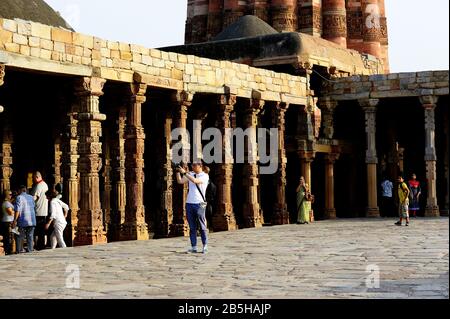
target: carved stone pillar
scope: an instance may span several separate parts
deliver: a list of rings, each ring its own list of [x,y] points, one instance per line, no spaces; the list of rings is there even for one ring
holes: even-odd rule
[[[226,160],[232,158],[231,141],[230,141],[223,137],[222,148],[223,155],[222,162],[217,164],[216,174],[217,176],[217,209],[212,218],[213,226],[214,231],[222,231],[237,230],[237,225],[233,209],[232,196],[233,164]],[[226,130],[231,128],[231,122],[230,117],[236,103],[236,96],[231,94],[227,95],[221,95],[218,97],[217,128],[221,129],[222,136],[227,138]]]
[[[245,145],[244,158],[245,162],[243,170],[243,182],[245,193],[245,200],[243,209],[244,215],[244,227],[249,228],[255,228],[262,227],[263,223],[264,223],[258,195],[259,181],[259,173],[257,147],[257,135],[258,115],[262,110],[265,102],[259,98],[252,98],[244,111],[244,129],[251,129],[250,134],[245,137]]]
[[[309,185],[310,189],[312,189],[312,181],[311,166],[315,158],[315,152],[311,151],[299,151],[299,155],[301,164],[301,173],[304,178],[305,178],[305,183]]]
[[[297,20],[297,0],[271,0],[271,8],[272,24],[273,28],[280,32],[296,32],[298,23]]]
[[[156,223],[155,228],[156,238],[164,238],[170,236],[170,227],[173,223],[173,172],[172,165],[171,142],[172,120],[172,110],[170,108],[161,110],[163,116],[158,127],[158,129],[161,133],[161,137],[157,148],[159,151],[157,157],[159,167],[158,174],[158,190],[160,198],[158,210],[156,213]]]
[[[11,190],[10,178],[11,178],[13,171],[12,167],[13,161],[12,152],[13,138],[13,134],[12,129],[8,122],[8,118],[4,119],[5,123],[3,127],[3,138],[1,142],[0,165],[0,195],[6,190]]]
[[[367,167],[368,196],[367,217],[380,217],[377,195],[377,166],[378,162],[376,146],[376,122],[377,106],[380,100],[376,99],[366,99],[358,101],[362,107],[365,113],[367,141],[366,161]]]
[[[80,80],[78,84],[76,93],[79,103],[79,111],[77,115],[78,123],[78,135],[79,139],[78,148],[79,157],[78,164],[78,169],[80,173],[80,209],[78,213],[78,224],[76,228],[74,243],[75,246],[99,244],[106,243],[107,240],[103,225],[103,215],[100,203],[99,173],[102,163],[100,156],[102,149],[102,145],[100,139],[102,132],[101,122],[106,120],[106,116],[100,113],[99,106],[99,98],[103,93],[103,87],[106,81],[104,79],[92,77],[92,78],[85,77]]]
[[[326,154],[325,159],[325,187],[326,191],[325,196],[325,219],[336,219],[335,198],[334,193],[335,195],[334,171],[334,165],[336,161],[339,157],[339,154],[336,153]]]
[[[322,111],[323,125],[323,134],[325,138],[332,140],[334,137],[334,113],[338,103],[330,98],[327,97],[325,98],[320,99],[320,107]]]
[[[78,103],[72,103],[71,111],[67,114],[66,139],[64,145],[64,187],[63,186],[64,197],[68,202],[70,209],[71,240],[73,241],[77,230],[79,206],[79,185],[78,162],[79,157],[78,152],[78,122],[77,118],[78,110]]]
[[[126,156],[125,163],[126,185],[126,198],[125,221],[122,227],[121,240],[148,240],[149,236],[147,223],[145,221],[144,192],[143,183],[144,185],[144,154],[145,138],[146,138],[142,124],[142,105],[146,100],[147,85],[142,83],[134,83],[130,85],[132,95],[128,109],[125,146]]]
[[[302,0],[301,7],[299,7],[298,19],[299,19],[298,23],[299,27],[299,32],[308,34],[313,36],[320,37],[322,36],[322,1],[312,1]]]
[[[127,110],[125,106],[120,106],[117,111],[117,120],[115,123],[115,135],[112,141],[111,149],[112,155],[112,177],[114,182],[112,189],[113,194],[112,198],[111,217],[109,229],[109,234],[112,241],[120,241],[120,234],[122,225],[125,223],[126,195],[125,162],[126,157],[125,148],[125,133],[127,114]]]
[[[104,216],[104,227],[107,234],[110,232],[111,218],[111,194],[112,190],[111,173],[112,169],[111,164],[111,149],[110,145],[111,141],[108,133],[105,131],[105,139],[103,155],[105,157],[103,158],[104,162],[102,175],[103,181],[103,187],[102,194],[103,192],[102,201],[102,205]]]
[[[333,42],[344,48],[347,48],[347,24],[346,1],[344,0],[322,0],[323,20],[323,38]]]
[[[382,59],[384,64],[384,73],[389,74],[390,72],[389,48],[389,37],[388,26],[385,7],[385,0],[378,0],[380,11],[380,39]]]
[[[188,236],[189,234],[188,226],[186,216],[187,185],[180,185],[174,180],[173,195],[173,222],[170,228],[170,237],[183,236]],[[186,129],[188,108],[192,105],[194,94],[182,91],[184,92],[176,92],[172,97],[173,111],[174,112],[173,119],[174,128]],[[186,153],[189,149],[189,144],[184,139],[183,143]]]
[[[289,107],[288,103],[280,102],[282,103],[276,103],[272,116],[272,127],[278,128],[279,132],[278,139],[278,171],[274,176],[274,180],[276,192],[274,207],[274,214],[272,218],[272,224],[279,225],[289,224],[289,214],[286,201],[286,186],[287,182],[286,177],[286,170],[287,160],[285,142],[285,116]]]
[[[63,156],[62,147],[62,142],[60,136],[55,137],[54,148],[54,158],[53,171],[54,183],[55,185],[61,183],[62,179],[61,169],[62,163],[62,154]]]
[[[425,160],[428,191],[427,204],[425,211],[425,217],[439,217],[440,215],[437,199],[437,194],[436,181],[437,177],[436,170],[436,163],[437,159],[435,141],[436,130],[435,119],[435,111],[438,100],[438,96],[421,96],[420,101],[424,108],[425,112]]]

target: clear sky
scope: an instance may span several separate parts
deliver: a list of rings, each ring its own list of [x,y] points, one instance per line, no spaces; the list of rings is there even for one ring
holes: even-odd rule
[[[186,0],[44,0],[56,10],[79,32],[95,35],[108,40],[115,40],[132,43],[154,48],[182,44],[184,40],[184,26],[186,18]],[[391,72],[400,72],[449,69],[449,0],[385,0],[389,26]]]

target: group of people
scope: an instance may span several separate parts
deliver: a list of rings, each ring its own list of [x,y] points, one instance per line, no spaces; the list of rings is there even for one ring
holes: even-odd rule
[[[398,208],[398,212],[400,219],[396,224],[398,226],[402,225],[404,219],[408,227],[410,222],[410,217],[417,217],[417,214],[420,209],[420,198],[422,191],[420,183],[417,179],[417,174],[412,174],[410,179],[407,184],[402,176],[399,176],[397,182],[398,182],[397,203],[395,203],[393,190],[394,190],[394,185],[386,176],[381,184],[382,194],[382,210],[384,214],[388,214],[395,209],[395,204]]]
[[[6,254],[31,252],[35,250],[42,250],[48,248],[55,249],[58,245],[63,248],[67,247],[62,236],[67,223],[66,219],[70,208],[61,200],[62,196],[62,188],[61,184],[57,184],[53,189],[49,189],[48,185],[44,181],[40,172],[33,173],[33,186],[30,191],[24,186],[20,186],[16,193],[10,190],[3,191],[0,229],[0,233],[3,237],[4,249]]]

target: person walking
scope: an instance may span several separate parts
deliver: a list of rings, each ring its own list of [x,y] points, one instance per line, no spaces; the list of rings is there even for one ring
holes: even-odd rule
[[[176,176],[178,184],[189,184],[189,189],[187,197],[186,206],[187,217],[190,230],[190,236],[191,248],[188,252],[196,253],[198,252],[197,243],[197,221],[200,225],[200,230],[203,247],[202,253],[208,253],[208,239],[207,230],[206,211],[207,205],[205,196],[207,187],[209,182],[209,175],[204,172],[202,162],[194,162],[192,165],[192,171],[189,172],[181,166],[177,167],[177,172]]]
[[[36,225],[36,221],[35,202],[33,196],[27,194],[27,190],[26,186],[21,186],[19,189],[19,194],[16,199],[15,206],[15,213],[13,225],[12,225],[14,229],[18,225],[20,234],[16,246],[16,253],[23,253],[23,243],[26,236],[27,248],[27,252],[32,252],[34,244],[34,232]]]
[[[0,225],[0,236],[2,234],[5,253],[7,255],[13,254],[13,245],[14,241],[12,231],[12,225],[14,221],[14,206],[11,201],[12,199],[12,192],[9,190],[5,190],[2,197],[2,205]]]
[[[296,190],[297,194],[297,200],[296,198],[297,208],[297,224],[309,224],[310,218],[311,206],[311,202],[312,196],[310,192],[309,187],[306,183],[304,177],[300,177],[300,183]]]
[[[45,249],[46,243],[46,233],[45,226],[47,222],[48,210],[48,202],[47,198],[45,194],[49,190],[48,186],[43,179],[41,173],[38,171],[33,174],[33,187],[30,193],[31,196],[33,196],[36,204],[36,230],[35,228],[36,236],[36,249],[41,250]]]
[[[67,225],[67,221],[66,221],[69,209],[68,205],[61,201],[58,197],[58,192],[50,190],[46,194],[49,201],[49,208],[50,216],[45,228],[48,230],[53,223],[53,230],[50,236],[51,249],[56,249],[57,245],[61,248],[66,248],[63,236],[63,232]]]
[[[410,191],[410,207],[409,205],[410,216],[415,217],[413,218],[417,217],[417,213],[420,209],[420,205],[421,187],[420,183],[417,179],[417,175],[416,174],[412,174],[408,184]]]
[[[392,216],[394,209],[393,188],[394,186],[392,182],[386,177],[384,177],[382,182],[381,185],[382,194],[381,207],[382,212],[384,217],[391,216]]]
[[[394,225],[401,226],[402,226],[402,222],[404,218],[406,221],[406,225],[404,226],[409,226],[410,219],[409,218],[409,197],[410,191],[404,180],[402,176],[401,175],[398,179],[398,201],[400,220]]]

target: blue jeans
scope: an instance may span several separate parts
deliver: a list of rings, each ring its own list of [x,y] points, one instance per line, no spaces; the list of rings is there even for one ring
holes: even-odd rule
[[[207,230],[206,217],[205,215],[206,209],[201,207],[200,204],[186,204],[187,218],[189,224],[190,232],[190,239],[192,247],[197,247],[197,220],[200,225],[201,237],[203,245],[204,246],[208,244]]]
[[[21,253],[22,251],[24,238],[26,237],[27,241],[27,252],[33,252],[34,240],[34,231],[35,227],[33,226],[29,226],[31,227],[19,227],[19,230],[20,234],[19,239],[17,242],[17,249],[16,247],[17,252],[15,253]]]

